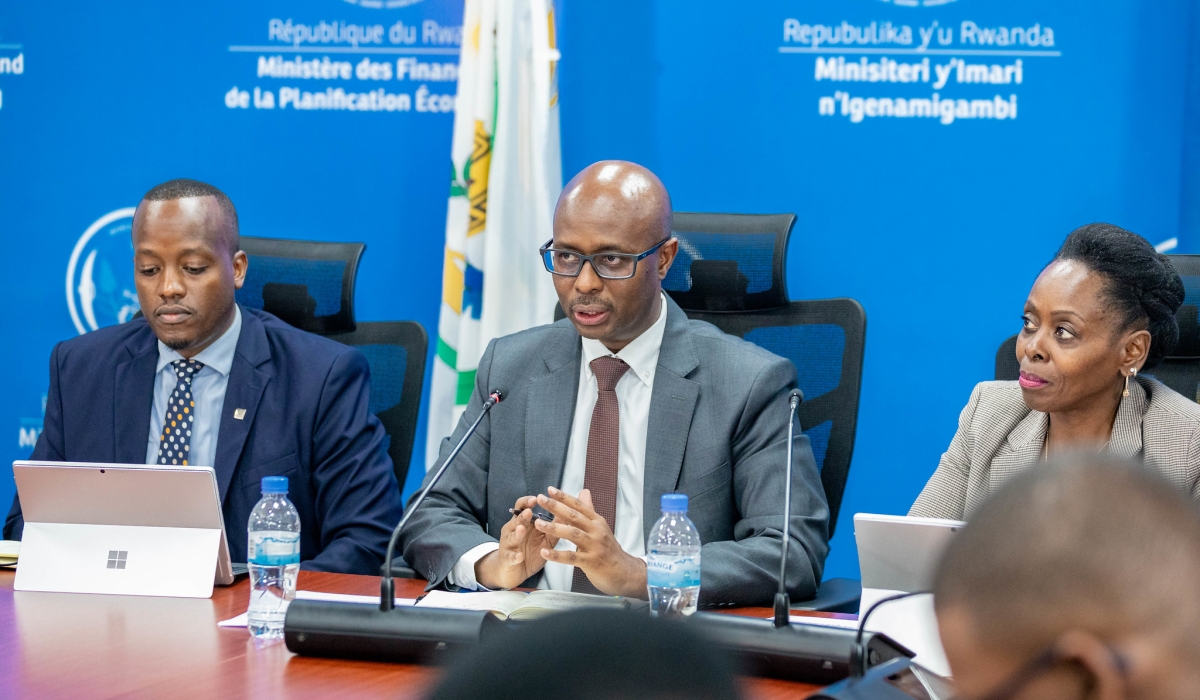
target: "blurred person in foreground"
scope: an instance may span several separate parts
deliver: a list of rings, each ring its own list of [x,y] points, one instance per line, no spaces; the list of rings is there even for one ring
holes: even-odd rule
[[[1180,491],[1135,463],[1103,456],[1078,454],[1015,478],[981,509],[949,545],[936,574],[934,591],[940,634],[962,700],[1093,698],[1097,700],[1196,698],[1200,693],[1200,512]]]
[[[1184,286],[1170,261],[1141,236],[1109,224],[1095,223],[1074,230],[1035,281],[1024,306],[1015,349],[1021,372],[1018,381],[990,381],[978,383],[960,417],[957,433],[908,515],[966,520],[1005,480],[1057,454],[1081,450],[1139,459],[1180,489],[1200,499],[1200,406],[1143,373],[1156,367],[1178,342],[1179,328],[1175,315],[1184,300]]]
[[[734,700],[739,697],[728,659],[683,623],[624,612],[585,610],[554,615],[501,634],[461,657],[449,667],[430,700],[474,700],[481,697],[496,700],[635,700]],[[536,688],[531,685],[532,680],[546,677],[547,671],[566,682],[537,683]]]

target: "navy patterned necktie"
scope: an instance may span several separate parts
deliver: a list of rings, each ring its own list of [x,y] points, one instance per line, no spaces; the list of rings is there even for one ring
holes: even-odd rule
[[[195,403],[192,393],[192,381],[205,365],[197,361],[181,359],[170,363],[177,377],[176,386],[169,399],[160,440],[159,455],[159,464],[165,464],[189,466],[190,443],[195,415]]]

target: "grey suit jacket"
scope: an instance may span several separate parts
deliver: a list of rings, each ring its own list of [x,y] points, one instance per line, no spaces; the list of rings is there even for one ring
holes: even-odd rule
[[[652,391],[644,479],[644,535],[659,517],[660,495],[675,491],[689,494],[689,515],[702,537],[701,604],[769,605],[776,591],[781,545],[788,418],[787,395],[798,380],[792,363],[703,322],[689,321],[682,310],[668,298],[667,320]],[[580,337],[568,319],[494,340],[481,358],[472,397],[453,434],[442,443],[439,466],[478,414],[489,389],[503,389],[507,397],[491,411],[406,528],[400,540],[405,560],[430,581],[431,587],[443,584],[458,558],[475,546],[496,539],[518,497],[538,494],[561,483],[575,407],[582,350]],[[827,550],[827,504],[808,440],[797,429],[794,447],[791,532],[788,585],[793,600],[811,599],[819,583]],[[536,585],[536,576],[523,585]]]
[[[1011,477],[1038,463],[1049,423],[1048,414],[1028,409],[1016,381],[991,381],[978,384],[960,417],[958,430],[937,469],[908,513],[913,516],[965,519],[971,516],[994,490]],[[1200,499],[1200,406],[1150,377],[1138,377],[1129,384],[1130,396],[1121,399],[1107,452],[1120,457],[1143,459],[1146,466],[1195,498]]]

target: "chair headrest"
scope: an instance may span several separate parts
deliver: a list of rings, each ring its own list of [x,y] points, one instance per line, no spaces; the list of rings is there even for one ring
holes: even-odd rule
[[[793,214],[769,215],[717,214],[678,212],[674,216],[673,234],[679,241],[679,253],[663,283],[663,288],[683,309],[699,311],[747,311],[784,307],[788,302],[785,270],[787,243],[796,218]]]
[[[353,331],[356,327],[354,308],[354,287],[358,263],[365,248],[363,243],[337,243],[249,237],[243,236],[240,240],[242,249],[251,261],[243,286],[235,295],[240,304],[272,313],[289,324],[307,331],[326,335]]]
[[[317,302],[308,292],[308,286],[303,284],[293,284],[270,282],[263,285],[262,296],[264,303],[263,310],[274,315],[290,325],[306,330],[316,330],[315,313]]]
[[[1183,304],[1176,313],[1180,333],[1179,342],[1167,357],[1174,359],[1200,359],[1200,293],[1200,255],[1167,255],[1170,261],[1183,282],[1185,290],[1185,298]]]
[[[1168,356],[1172,358],[1184,358],[1191,359],[1200,358],[1200,308],[1194,303],[1184,303],[1176,313],[1176,317],[1179,327],[1179,340],[1176,346]]]

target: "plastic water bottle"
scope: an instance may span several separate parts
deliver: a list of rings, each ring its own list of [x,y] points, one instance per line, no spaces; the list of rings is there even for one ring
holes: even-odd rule
[[[700,589],[701,559],[701,541],[695,526],[687,516],[688,495],[671,493],[661,496],[662,515],[650,531],[647,546],[647,577],[651,616],[686,616],[696,612]]]
[[[248,564],[251,588],[247,627],[253,636],[259,638],[282,638],[286,611],[295,594],[300,558],[300,520],[297,510],[287,497],[288,478],[275,476],[263,478],[261,483],[262,497],[251,513],[248,526]]]

